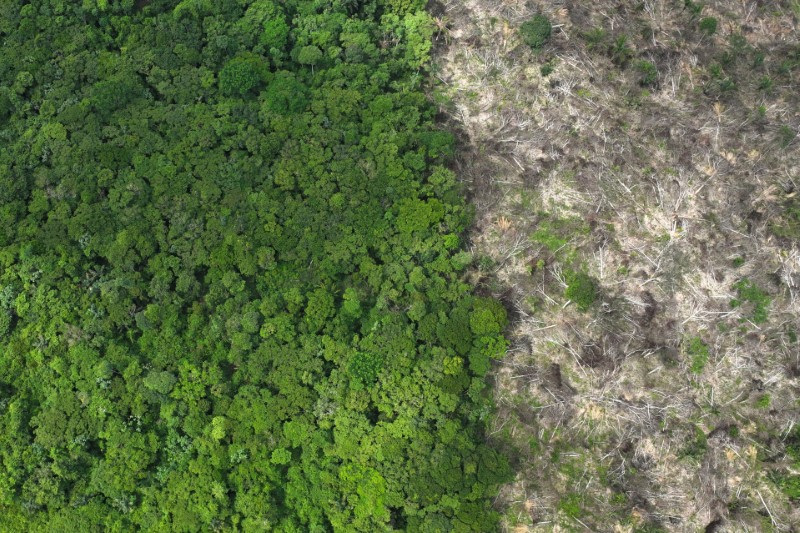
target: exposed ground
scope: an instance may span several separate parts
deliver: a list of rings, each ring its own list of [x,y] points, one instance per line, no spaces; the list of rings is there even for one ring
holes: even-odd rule
[[[498,502],[507,531],[792,531],[800,529],[800,402],[800,322],[800,35],[800,2],[709,1],[705,6],[683,1],[513,1],[453,0],[439,4],[438,103],[452,126],[462,132],[459,169],[476,208],[476,222],[470,242],[477,261],[473,274],[484,291],[500,296],[514,315],[510,352],[495,368],[497,412],[492,435],[513,456],[517,479],[505,487]],[[551,39],[538,53],[522,43],[517,28],[539,12],[554,24]]]

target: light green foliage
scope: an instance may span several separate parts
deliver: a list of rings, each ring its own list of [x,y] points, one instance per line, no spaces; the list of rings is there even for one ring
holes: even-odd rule
[[[310,45],[300,48],[297,54],[297,60],[299,64],[312,66],[317,64],[323,59],[323,52],[316,46]]]
[[[520,26],[519,31],[523,41],[535,51],[541,49],[550,38],[552,31],[552,25],[548,18],[541,14],[537,14],[531,19],[525,22]]]
[[[771,404],[771,396],[768,394],[762,394],[756,401],[756,407],[762,409],[768,409]]]
[[[272,464],[279,465],[284,465],[288,464],[291,460],[291,452],[284,448],[280,448],[273,450],[270,461]]]
[[[0,531],[492,531],[498,526],[491,502],[510,473],[506,460],[486,444],[484,421],[492,410],[483,379],[492,359],[504,354],[506,313],[496,301],[474,297],[461,277],[471,255],[459,248],[468,218],[450,163],[454,138],[434,124],[435,111],[421,88],[434,27],[420,0],[349,2],[270,1],[80,2],[64,6],[9,0],[0,19],[5,52],[0,58],[5,87],[0,87],[0,503]]]
[[[427,229],[440,220],[444,214],[444,209],[440,201],[435,199],[428,201],[409,199],[404,199],[398,206],[397,227],[400,232],[405,233],[410,233]]]
[[[147,388],[163,394],[168,394],[172,389],[176,381],[175,375],[167,371],[151,371],[143,378],[143,383]]]
[[[540,213],[541,219],[531,237],[532,241],[545,246],[550,253],[570,264],[575,258],[575,248],[569,245],[570,241],[577,237],[588,235],[591,230],[584,220],[576,218],[559,218],[547,213]]]
[[[576,518],[580,516],[582,512],[582,499],[580,495],[576,493],[573,493],[566,496],[559,501],[558,507],[560,511],[570,518]]]
[[[494,299],[478,298],[475,302],[473,311],[470,317],[470,328],[475,336],[480,337],[498,334],[502,332],[507,323],[507,314],[500,302]]]

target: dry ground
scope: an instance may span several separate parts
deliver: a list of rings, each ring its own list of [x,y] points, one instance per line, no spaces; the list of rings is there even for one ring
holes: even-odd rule
[[[470,243],[477,262],[472,274],[481,289],[502,298],[514,316],[511,351],[495,368],[497,408],[491,435],[512,454],[517,479],[505,487],[498,502],[506,531],[794,531],[800,529],[800,485],[800,360],[798,340],[800,301],[800,46],[798,1],[708,1],[704,7],[684,0],[585,0],[521,1],[449,0],[435,6],[438,19],[437,102],[452,127],[462,132],[458,166],[477,212]],[[552,38],[539,53],[522,43],[516,28],[539,12],[553,22]],[[583,310],[573,301],[576,273],[588,274]],[[714,34],[700,29],[705,16],[718,20]]]

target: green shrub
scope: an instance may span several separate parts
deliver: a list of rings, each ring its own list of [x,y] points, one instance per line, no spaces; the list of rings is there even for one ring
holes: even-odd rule
[[[612,60],[619,67],[624,68],[633,57],[634,53],[633,49],[628,44],[628,37],[624,35],[620,35],[614,42],[610,48],[609,53]]]
[[[683,448],[679,454],[682,457],[699,460],[704,456],[708,448],[707,440],[707,436],[703,430],[699,427],[695,427],[694,438]]]
[[[530,20],[521,25],[519,31],[524,42],[534,50],[538,50],[542,48],[550,38],[552,31],[552,26],[548,18],[541,14],[537,14]]]
[[[637,68],[641,75],[640,82],[641,86],[654,86],[658,80],[658,72],[656,66],[650,61],[642,60],[636,64]]]
[[[778,138],[781,148],[785,148],[788,147],[797,135],[794,130],[790,127],[786,125],[782,125],[779,129],[778,134]]]
[[[598,291],[597,285],[593,278],[582,272],[570,272],[567,276],[567,287],[565,291],[565,297],[574,302],[577,306],[579,310],[584,311],[588,309],[596,300]]]
[[[717,31],[718,23],[717,19],[713,17],[705,17],[699,21],[699,26],[700,30],[709,35],[713,35]]]

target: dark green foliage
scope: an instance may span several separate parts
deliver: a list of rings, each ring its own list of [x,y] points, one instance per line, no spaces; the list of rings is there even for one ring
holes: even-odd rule
[[[717,30],[718,22],[716,18],[712,17],[705,17],[699,21],[699,26],[700,30],[709,35],[713,35]]]
[[[777,474],[772,477],[773,481],[784,493],[788,497],[793,500],[800,500],[800,475],[784,474]]]
[[[595,301],[598,295],[598,289],[596,281],[584,272],[569,272],[566,279],[567,285],[565,292],[565,297],[575,303],[579,310],[584,311],[588,310]]]
[[[458,247],[469,218],[454,174],[445,167],[453,153],[453,136],[439,130],[421,84],[433,28],[420,0],[349,2],[183,0],[179,2],[88,1],[60,5],[10,0],[0,23],[5,52],[0,59],[0,187],[0,531],[492,531],[498,523],[491,505],[500,483],[510,478],[507,461],[486,445],[483,422],[492,408],[482,380],[493,359],[504,355],[506,314],[498,302],[472,296],[461,272],[471,257]]]
[[[690,436],[690,439],[683,449],[679,452],[679,456],[694,460],[700,460],[705,454],[708,448],[707,436],[701,428],[696,426],[695,429],[694,435]]]
[[[4,92],[0,88],[0,124],[7,119],[13,112],[14,106],[9,95]]]
[[[609,54],[613,62],[621,68],[626,67],[631,59],[634,57],[634,50],[628,45],[628,37],[624,35],[621,35],[614,40],[609,49]]]
[[[792,500],[800,500],[800,475],[794,474],[787,471],[774,471],[770,477],[775,484]],[[786,455],[794,471],[800,469],[800,426],[795,425],[793,431],[787,436],[785,444]]]
[[[265,104],[270,111],[281,114],[296,113],[303,111],[308,106],[308,91],[305,85],[299,82],[293,73],[285,71],[278,71],[274,76],[263,96]]]
[[[353,356],[348,367],[349,374],[357,384],[359,389],[362,386],[372,384],[377,378],[379,372],[383,365],[382,358],[375,354],[370,354],[359,352]]]
[[[552,31],[552,24],[546,16],[541,14],[537,14],[531,19],[525,22],[520,26],[519,31],[523,41],[535,51],[541,49],[550,38]]]
[[[704,2],[696,2],[692,0],[684,0],[684,8],[688,10],[693,18],[700,15],[705,6]]]
[[[657,84],[658,78],[658,71],[656,67],[652,62],[644,60],[636,62],[636,66],[640,74],[640,84],[644,86],[653,86]]]
[[[243,95],[255,89],[263,80],[265,76],[266,70],[262,61],[257,57],[248,54],[247,56],[237,57],[229,61],[220,72],[219,77],[220,90],[223,95]]]

